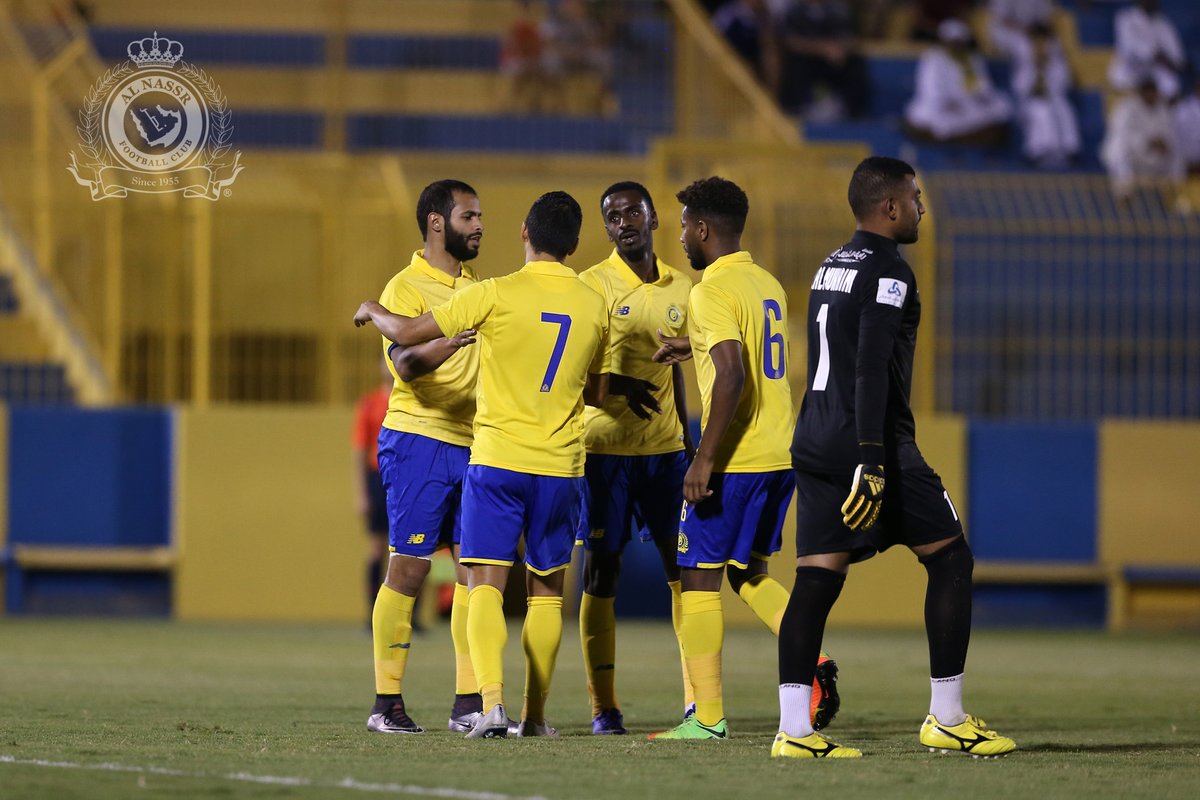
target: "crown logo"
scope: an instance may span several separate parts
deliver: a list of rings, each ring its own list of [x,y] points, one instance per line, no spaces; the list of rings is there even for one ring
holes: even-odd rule
[[[181,43],[169,39],[158,37],[156,30],[152,37],[135,40],[128,45],[127,52],[130,59],[139,68],[154,66],[162,66],[171,67],[182,58],[184,48]]]

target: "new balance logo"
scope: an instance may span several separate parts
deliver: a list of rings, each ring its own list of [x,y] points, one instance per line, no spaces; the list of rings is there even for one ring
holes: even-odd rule
[[[415,534],[410,534],[407,541],[408,544],[423,544],[425,539],[426,534],[420,533]]]
[[[411,647],[411,643],[407,642],[403,642],[399,643],[394,643],[389,645],[389,649],[408,649]]]
[[[627,305],[626,306],[622,306],[615,309],[614,314],[620,316],[628,316],[631,312],[631,307]]]

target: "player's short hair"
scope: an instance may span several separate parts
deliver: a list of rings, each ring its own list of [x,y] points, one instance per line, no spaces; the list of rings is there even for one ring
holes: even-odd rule
[[[525,220],[530,244],[536,251],[553,255],[560,261],[564,260],[577,245],[582,224],[582,210],[578,202],[569,194],[563,191],[553,191],[544,194],[533,203]]]
[[[894,194],[907,177],[916,175],[914,168],[902,160],[881,156],[873,156],[865,159],[856,167],[849,184],[848,195],[849,204],[856,219],[861,220],[869,216],[881,202]]]
[[[422,190],[417,203],[416,216],[419,229],[423,240],[427,237],[428,216],[431,212],[439,214],[448,220],[455,205],[454,192],[477,196],[477,192],[469,185],[462,181],[451,179],[443,179],[429,184]]]
[[[627,191],[634,191],[639,193],[645,201],[650,212],[656,213],[653,201],[649,192],[642,184],[634,181],[620,181],[610,186],[601,194],[600,201],[601,210],[603,213],[603,206],[608,197],[618,192]]]
[[[713,226],[738,235],[743,232],[749,209],[748,199],[744,191],[736,184],[720,177],[713,176],[695,181],[677,193],[676,197],[687,209],[690,215],[696,218],[703,219]]]

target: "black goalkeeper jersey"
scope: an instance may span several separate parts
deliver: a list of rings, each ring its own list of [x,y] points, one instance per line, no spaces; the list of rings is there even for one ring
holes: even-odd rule
[[[895,240],[859,230],[848,243],[831,254],[817,271],[811,289],[807,319],[808,367],[806,390],[795,429],[791,451],[794,468],[821,473],[852,473],[861,460],[859,443],[883,444],[886,464],[896,457],[898,443],[915,441],[915,426],[909,402],[916,337],[920,316],[920,305],[913,270],[901,257]]]

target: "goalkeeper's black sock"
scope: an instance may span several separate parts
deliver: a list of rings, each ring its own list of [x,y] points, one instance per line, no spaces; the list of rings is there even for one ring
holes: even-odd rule
[[[929,575],[925,603],[925,624],[929,644],[931,677],[935,679],[962,675],[964,671],[971,629],[973,554],[965,539],[961,536],[948,545],[920,560]]]
[[[845,574],[819,567],[799,567],[796,571],[796,581],[780,624],[779,639],[779,684],[795,684],[810,687],[814,678],[827,618],[845,583]]]

